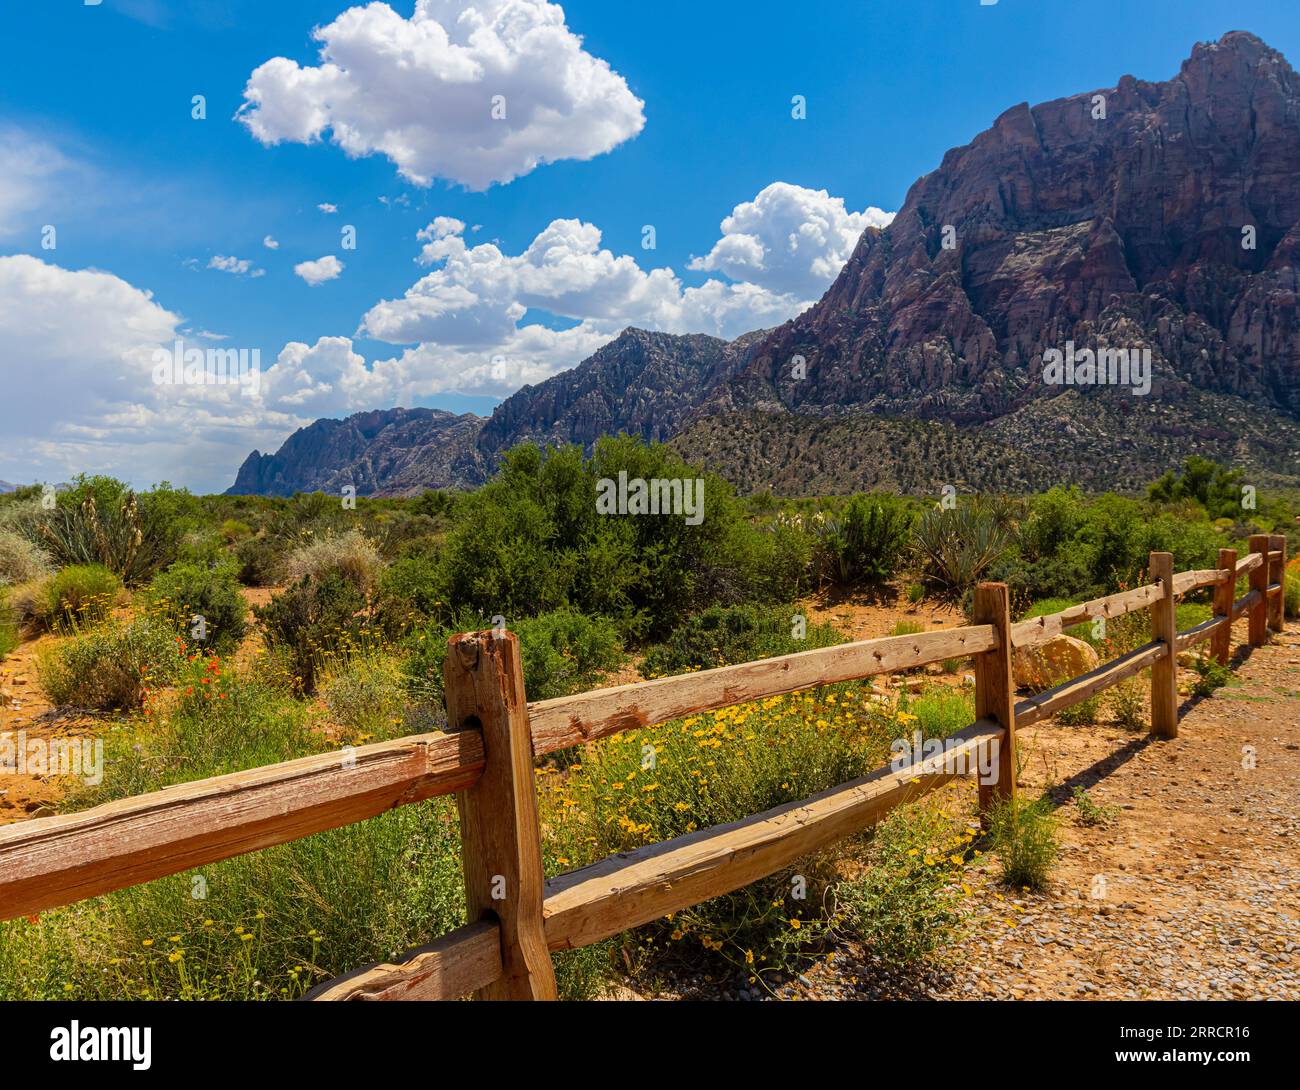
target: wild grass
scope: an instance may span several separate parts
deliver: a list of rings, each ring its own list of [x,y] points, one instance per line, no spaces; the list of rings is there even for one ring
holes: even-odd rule
[[[1059,850],[1057,822],[1046,797],[1030,800],[1018,795],[994,804],[989,813],[989,836],[1000,862],[1002,880],[1011,887],[1038,890],[1046,886]]]

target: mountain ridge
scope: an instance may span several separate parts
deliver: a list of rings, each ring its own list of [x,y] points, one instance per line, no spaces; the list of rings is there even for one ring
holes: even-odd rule
[[[275,455],[250,454],[234,487],[288,488],[298,480],[357,486],[358,494],[400,494],[428,487],[471,487],[486,480],[502,450],[520,441],[590,443],[618,430],[673,443],[743,487],[797,486],[793,465],[831,491],[859,488],[866,430],[896,433],[909,455],[902,463],[875,451],[901,490],[926,490],[938,479],[1038,487],[1049,481],[1105,482],[1090,466],[1117,460],[1150,478],[1189,454],[1211,449],[1261,480],[1300,483],[1300,166],[1300,79],[1282,55],[1248,32],[1234,31],[1211,43],[1198,43],[1172,79],[1155,83],[1124,75],[1116,86],[1010,109],[914,183],[890,226],[868,229],[821,301],[779,327],[731,340],[629,329],[575,367],[506,398],[487,419],[421,410],[387,410],[300,429]],[[1121,388],[1053,386],[1042,380],[1041,359],[1068,343],[1150,353],[1154,380],[1148,397]],[[762,469],[744,449],[745,442],[764,442],[785,460]],[[943,430],[943,441],[918,439],[897,421],[927,422]],[[785,447],[783,436],[799,435],[812,446]]]

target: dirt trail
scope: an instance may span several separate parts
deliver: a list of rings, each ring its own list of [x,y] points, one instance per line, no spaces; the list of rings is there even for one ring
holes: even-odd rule
[[[58,641],[55,636],[44,636],[20,646],[0,663],[0,734],[8,735],[15,750],[21,732],[26,742],[78,739],[96,735],[103,729],[103,721],[74,708],[54,709],[40,688],[37,679],[37,656]],[[12,765],[0,768],[0,825],[53,812],[53,807],[62,796],[64,787],[59,778],[15,770]]]
[[[966,869],[974,904],[973,929],[951,971],[914,978],[891,976],[845,951],[779,991],[783,996],[813,999],[905,995],[943,999],[1207,998],[1300,999],[1300,627],[1293,623],[1268,646],[1237,653],[1234,684],[1203,700],[1184,696],[1179,738],[1162,742],[1112,726],[1064,726],[1050,721],[1020,732],[1024,768],[1019,783],[1033,797],[1050,788],[1060,821],[1062,852],[1046,893],[1009,893],[998,881],[995,861],[987,857]],[[1084,826],[1072,799],[1076,784],[1114,815],[1106,825]],[[1246,640],[1244,620],[1234,631],[1234,647]],[[1180,670],[1180,690],[1186,690],[1196,675]],[[968,792],[973,806],[973,788],[965,784],[947,790]]]

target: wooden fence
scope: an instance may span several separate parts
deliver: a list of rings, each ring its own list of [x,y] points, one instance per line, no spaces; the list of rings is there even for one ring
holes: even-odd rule
[[[972,624],[958,629],[875,639],[527,704],[516,636],[482,631],[452,637],[445,669],[449,729],[198,781],[68,814],[0,827],[0,920],[28,915],[366,819],[438,795],[457,795],[469,923],[394,963],[363,968],[315,988],[311,999],[441,999],[468,995],[486,999],[555,999],[551,951],[581,947],[746,885],[816,850],[875,824],[887,813],[993,758],[997,782],[980,785],[980,808],[1015,793],[1015,732],[1151,667],[1151,731],[1168,738],[1178,734],[1176,655],[1207,638],[1218,661],[1229,662],[1232,621],[1247,613],[1251,646],[1283,627],[1284,537],[1252,536],[1247,557],[1221,549],[1214,569],[1174,573],[1171,554],[1152,553],[1149,584],[1013,625],[1005,584],[981,583],[975,594]],[[548,880],[543,875],[533,760],[565,748],[712,709],[967,656],[974,660],[976,722],[949,738],[944,756],[886,768],[799,802],[618,855]],[[1012,681],[1012,649],[1041,643],[1079,623],[1149,609],[1152,641],[1084,675],[1017,702]],[[1176,598],[1212,585],[1215,616],[1185,632],[1175,630]],[[1248,574],[1250,592],[1234,601],[1236,582]]]

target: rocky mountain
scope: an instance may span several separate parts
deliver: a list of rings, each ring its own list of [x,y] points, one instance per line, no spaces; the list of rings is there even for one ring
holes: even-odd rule
[[[458,415],[440,410],[397,408],[359,413],[342,420],[322,419],[293,433],[275,455],[252,451],[241,467],[229,494],[289,495],[300,490],[340,493],[344,486],[355,486],[358,495],[420,493],[425,487],[468,488],[483,483],[489,472],[474,443],[484,421],[473,414]]]
[[[1226,393],[1300,416],[1300,78],[1283,57],[1251,34],[1234,31],[1215,44],[1198,44],[1175,78],[1159,84],[1123,77],[1117,86],[1030,107],[1023,103],[1008,110],[969,145],[949,151],[938,169],[915,183],[890,227],[868,231],[822,301],[760,342],[741,374],[715,391],[700,412],[783,409],[820,416],[855,411],[967,423],[998,418],[1034,400],[1067,392],[1042,380],[1043,353],[1067,345],[1152,350],[1156,399],[1176,398],[1187,388]],[[807,378],[794,377],[791,359],[804,356]]]
[[[233,490],[282,490],[300,481],[348,474],[359,489],[390,492],[478,483],[504,448],[524,439],[589,443],[619,429],[673,442],[746,488],[826,492],[878,486],[925,492],[937,482],[1014,490],[1071,481],[1095,487],[1136,487],[1192,453],[1205,453],[1246,469],[1260,482],[1300,484],[1300,77],[1281,55],[1249,33],[1231,32],[1215,43],[1198,44],[1172,80],[1135,80],[1035,106],[1018,104],[913,185],[892,224],[865,232],[851,258],[820,302],[780,328],[731,342],[630,330],[569,372],[518,392],[481,423],[413,409],[400,419],[400,443],[374,428],[368,414],[304,428],[276,456],[251,456]],[[1130,386],[1054,384],[1044,380],[1044,355],[1071,347],[1149,353],[1151,386],[1138,397]],[[307,458],[288,449],[299,437],[323,427]],[[421,439],[442,453],[417,454]]]

